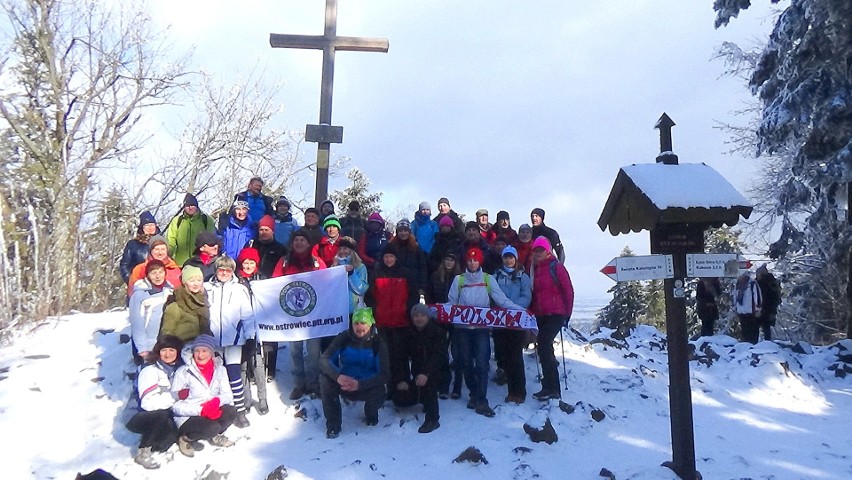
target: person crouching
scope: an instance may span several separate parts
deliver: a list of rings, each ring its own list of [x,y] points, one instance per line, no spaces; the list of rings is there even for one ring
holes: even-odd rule
[[[341,394],[349,400],[364,400],[365,423],[369,426],[378,425],[378,409],[382,406],[386,393],[385,385],[390,375],[388,348],[374,327],[375,322],[371,308],[362,308],[354,312],[350,330],[339,333],[322,355],[320,362],[320,386],[323,410],[327,426],[327,438],[337,438],[341,430],[342,418],[340,399]]]
[[[212,446],[228,447],[235,443],[222,434],[234,421],[237,414],[227,373],[221,359],[214,356],[216,344],[212,335],[201,334],[191,344],[191,349],[185,349],[182,353],[185,365],[178,369],[172,383],[172,392],[177,394],[178,398],[172,408],[178,428],[178,445],[181,453],[189,457],[194,456],[195,450],[200,450],[198,440],[207,440]]]

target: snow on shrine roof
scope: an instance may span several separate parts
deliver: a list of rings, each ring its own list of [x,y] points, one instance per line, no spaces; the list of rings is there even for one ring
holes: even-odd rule
[[[750,202],[733,187],[728,181],[707,164],[677,164],[649,163],[629,165],[620,169],[598,222],[601,231],[608,229],[614,235],[631,231],[652,230],[661,224],[701,224],[718,227],[724,224],[732,226],[738,223],[740,217],[749,218],[753,207]]]
[[[724,177],[711,167],[703,163],[689,163],[674,165],[659,163],[650,163],[646,164],[635,164],[621,168],[632,179],[634,184],[660,209],[672,207],[682,208],[701,207],[705,208],[716,207],[752,206],[750,202],[731,185]]]

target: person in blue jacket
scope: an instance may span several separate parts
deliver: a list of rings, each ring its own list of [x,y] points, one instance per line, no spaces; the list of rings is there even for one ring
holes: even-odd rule
[[[415,237],[419,246],[424,252],[428,256],[435,242],[435,237],[439,231],[438,222],[431,219],[431,208],[428,202],[424,201],[420,203],[419,208],[414,217],[414,221],[410,223],[411,230]]]
[[[291,210],[291,203],[285,196],[281,196],[276,203],[274,217],[274,240],[285,246],[289,245],[292,233],[300,228],[298,221],[294,219]]]
[[[491,331],[494,342],[495,356],[500,359],[502,364],[497,366],[505,371],[508,393],[506,403],[524,404],[526,396],[526,381],[524,368],[523,349],[528,343],[526,330],[496,328]],[[525,309],[529,307],[532,297],[532,284],[531,280],[518,260],[518,254],[515,248],[507,245],[502,251],[503,266],[496,271],[495,278],[500,288],[511,301]]]
[[[246,191],[235,194],[234,201],[245,201],[248,205],[248,219],[252,228],[256,228],[259,221],[264,215],[271,215],[275,212],[272,202],[272,198],[262,193],[264,183],[261,177],[252,177],[249,182]]]
[[[223,242],[224,254],[233,259],[237,258],[241,249],[245,246],[247,242],[255,238],[254,230],[248,218],[249,210],[248,202],[241,200],[236,200],[233,204],[227,225],[220,234]]]

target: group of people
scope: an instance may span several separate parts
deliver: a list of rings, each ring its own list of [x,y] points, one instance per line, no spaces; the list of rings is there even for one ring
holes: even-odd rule
[[[557,232],[544,224],[544,209],[532,209],[529,223],[513,230],[508,212],[500,210],[493,225],[485,208],[476,212],[476,220],[464,223],[445,197],[438,200],[438,215],[432,216],[429,202],[421,202],[412,220],[401,219],[391,231],[378,211],[364,217],[357,201],[349,203],[346,214],[338,217],[330,200],[304,211],[304,226],[293,219],[290,202],[283,196],[276,201],[262,193],[263,179],[251,178],[247,190],[236,195],[228,211],[215,220],[200,210],[197,199],[189,192],[163,235],[150,212],[142,212],[136,236],[127,244],[119,269],[127,284],[134,361],[143,366],[137,381],[141,410],[127,426],[142,435],[135,461],[146,468],[158,468],[153,452],[167,450],[174,442],[187,457],[204,447],[201,440],[224,448],[234,443],[223,434],[231,424],[243,429],[251,424],[245,414],[253,405],[261,416],[269,412],[265,384],[275,381],[278,344],[258,341],[254,319],[252,282],[342,265],[347,271],[351,328],[334,337],[289,342],[292,382],[291,400],[321,396],[329,439],[341,432],[340,396],[363,401],[366,425],[378,424],[378,410],[386,399],[399,406],[424,405],[425,419],[419,430],[423,434],[439,428],[439,398],[461,398],[462,382],[468,386],[468,408],[485,417],[495,416],[487,395],[493,341],[499,383],[507,385],[506,403],[522,403],[527,399],[523,349],[535,341],[542,368],[542,390],[532,395],[543,402],[561,396],[553,341],[573,311],[573,287],[564,262],[564,250]],[[528,310],[537,317],[537,337],[530,337],[529,331],[440,324],[436,323],[427,304],[448,304]]]
[[[738,277],[732,292],[733,307],[740,324],[742,341],[757,344],[762,330],[764,340],[772,340],[771,328],[775,325],[778,309],[781,303],[781,292],[779,282],[768,270],[765,264],[756,270],[754,279],[750,272],[745,272]],[[719,300],[724,292],[719,278],[700,278],[696,287],[696,312],[701,322],[701,336],[710,336],[714,334],[715,323],[719,318]]]

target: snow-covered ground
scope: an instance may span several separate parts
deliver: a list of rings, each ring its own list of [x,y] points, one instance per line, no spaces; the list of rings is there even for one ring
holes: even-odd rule
[[[531,399],[519,406],[504,404],[505,388],[490,384],[488,396],[498,415],[484,418],[465,408],[466,400],[441,400],[441,428],[430,434],[416,433],[423,417],[418,408],[399,410],[386,403],[377,428],[363,425],[361,404],[344,405],[343,431],[339,439],[327,440],[319,400],[305,402],[306,419],[295,418],[296,407],[286,398],[290,390],[286,350],[279,355],[279,381],[270,388],[270,413],[263,417],[250,413],[251,427],[241,430],[232,427],[226,434],[238,443],[229,449],[208,448],[187,459],[174,449],[159,457],[165,464],[158,470],[146,471],[131,461],[139,437],[124,428],[125,406],[132,394],[130,347],[120,336],[129,332],[126,311],[98,314],[76,314],[48,321],[27,332],[20,332],[13,345],[0,349],[0,450],[4,459],[2,478],[73,479],[76,473],[102,468],[120,479],[205,479],[211,470],[228,474],[227,479],[263,479],[279,465],[284,465],[291,479],[397,479],[420,478],[465,479],[595,479],[605,467],[619,479],[676,479],[675,475],[659,464],[671,458],[664,337],[650,327],[641,327],[625,344],[598,334],[587,342],[572,334],[565,336],[564,353],[569,372],[562,399],[576,409],[568,415],[556,401],[545,405]],[[742,344],[722,335],[694,342],[700,359],[691,363],[697,467],[705,479],[852,479],[852,378],[837,378],[829,366],[837,362],[838,352],[852,355],[852,340],[835,347],[814,348],[808,355],[772,343]],[[554,444],[533,443],[523,429],[524,422],[540,423],[549,418],[559,438]],[[467,447],[477,447],[489,463],[452,462]],[[528,392],[537,391],[535,362],[531,352],[527,359]],[[578,312],[577,325],[588,324]]]

